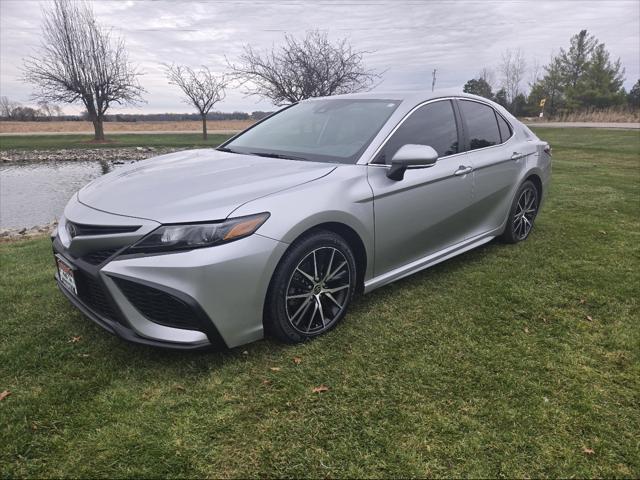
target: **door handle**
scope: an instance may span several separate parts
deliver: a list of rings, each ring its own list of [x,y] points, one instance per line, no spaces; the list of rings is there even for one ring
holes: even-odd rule
[[[512,160],[519,160],[519,159],[524,157],[525,155],[519,152],[513,152],[512,156],[509,158]]]
[[[460,165],[456,171],[454,173],[455,176],[460,176],[465,175],[473,171],[473,167],[472,166],[468,166]]]

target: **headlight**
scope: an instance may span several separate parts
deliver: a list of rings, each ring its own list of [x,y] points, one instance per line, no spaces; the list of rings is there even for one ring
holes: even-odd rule
[[[221,222],[211,223],[167,225],[162,226],[152,232],[128,249],[126,253],[149,253],[173,250],[186,250],[213,246],[237,240],[251,235],[271,216],[267,212],[254,215],[229,219]]]

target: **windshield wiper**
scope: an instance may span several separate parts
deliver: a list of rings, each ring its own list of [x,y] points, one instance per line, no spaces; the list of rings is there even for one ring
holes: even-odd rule
[[[216,150],[225,152],[230,153],[239,154],[242,152],[238,152],[227,147],[217,147]]]
[[[301,160],[306,161],[307,159],[303,157],[290,155],[273,153],[261,152],[249,152],[249,154],[263,157],[272,158],[284,159],[295,160]]]

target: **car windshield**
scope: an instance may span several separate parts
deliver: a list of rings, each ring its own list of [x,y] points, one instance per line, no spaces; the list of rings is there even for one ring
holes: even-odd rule
[[[372,99],[324,99],[304,101],[287,108],[260,123],[223,146],[221,150],[280,158],[286,158],[322,162],[355,163],[360,156],[397,107],[400,102],[396,100]]]

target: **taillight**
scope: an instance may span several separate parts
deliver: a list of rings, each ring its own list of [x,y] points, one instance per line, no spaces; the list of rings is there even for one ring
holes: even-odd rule
[[[544,148],[544,151],[547,155],[552,156],[552,149],[550,145],[548,144],[546,144]]]

